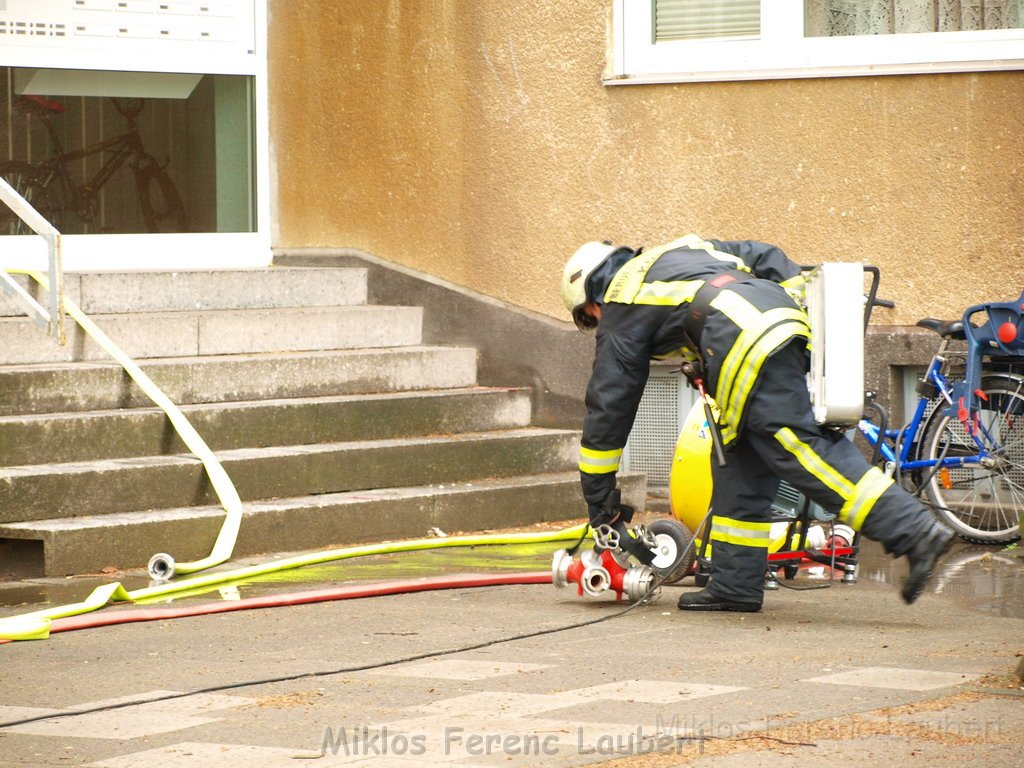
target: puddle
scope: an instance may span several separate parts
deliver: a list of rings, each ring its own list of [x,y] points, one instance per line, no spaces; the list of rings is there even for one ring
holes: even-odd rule
[[[1019,550],[1007,550],[1002,547],[973,545],[966,542],[956,542],[948,554],[941,560],[927,591],[934,594],[943,595],[982,612],[1003,617],[1024,618],[1024,557]],[[891,584],[900,584],[907,573],[906,558],[895,560],[885,553],[881,545],[875,542],[866,542],[861,548],[859,560],[859,578]]]

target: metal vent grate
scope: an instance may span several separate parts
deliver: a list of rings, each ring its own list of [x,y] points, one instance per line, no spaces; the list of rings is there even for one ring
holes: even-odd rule
[[[680,374],[667,371],[651,371],[623,457],[624,469],[646,473],[649,488],[667,488],[676,442],[683,423],[693,402],[693,393]]]

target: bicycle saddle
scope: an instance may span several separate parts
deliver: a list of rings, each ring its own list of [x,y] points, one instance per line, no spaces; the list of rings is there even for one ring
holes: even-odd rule
[[[964,333],[963,322],[959,320],[953,321],[947,321],[931,318],[925,318],[917,321],[916,326],[928,329],[938,333],[941,337],[951,339],[958,339],[962,340],[966,338]]]
[[[65,112],[66,109],[64,105],[57,101],[49,99],[43,96],[35,95],[22,95],[19,99],[19,105],[26,110],[38,113],[49,112],[58,114]]]

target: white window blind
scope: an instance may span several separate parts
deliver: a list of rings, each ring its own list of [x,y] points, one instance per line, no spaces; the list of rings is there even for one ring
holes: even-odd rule
[[[1024,69],[1024,35],[1021,0],[754,0],[614,0],[613,57],[605,79],[606,84],[667,82],[1007,70]]]
[[[654,0],[655,18],[655,41],[733,38],[756,38],[760,31],[760,0]]]

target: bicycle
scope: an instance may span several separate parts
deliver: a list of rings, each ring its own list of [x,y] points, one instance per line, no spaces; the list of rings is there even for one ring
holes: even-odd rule
[[[1020,514],[1024,506],[1024,418],[1024,343],[1024,294],[1015,302],[979,304],[966,309],[961,320],[950,322],[927,317],[916,324],[937,333],[942,340],[917,387],[918,399],[910,419],[898,429],[888,429],[886,412],[870,396],[866,404],[879,415],[877,421],[862,418],[857,427],[873,449],[872,459],[919,497],[924,495],[936,516],[967,541],[983,544],[1008,544],[1020,540]]]
[[[40,96],[18,96],[13,105],[28,117],[35,117],[46,127],[52,155],[36,163],[11,159],[0,164],[0,175],[60,231],[64,231],[70,214],[96,230],[101,189],[127,163],[133,174],[142,219],[148,232],[188,232],[188,220],[182,199],[166,169],[168,163],[161,164],[145,150],[136,119],[144,107],[143,99],[110,99],[126,122],[126,130],[119,135],[76,150],[66,152],[52,117],[65,111],[62,103]],[[95,155],[107,156],[95,172],[81,183],[76,181],[70,168],[71,164]],[[29,234],[28,230],[18,217],[6,209],[0,212],[0,231],[9,234]]]

